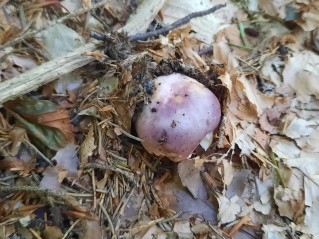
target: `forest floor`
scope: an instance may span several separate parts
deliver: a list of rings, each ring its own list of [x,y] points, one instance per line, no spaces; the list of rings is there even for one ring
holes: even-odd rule
[[[0,238],[24,239],[109,238],[234,238],[238,239],[251,238],[273,239],[278,238],[319,238],[319,55],[319,2],[314,0],[235,0],[214,1],[170,0],[135,1],[131,0],[52,0],[14,1],[2,0],[0,4],[0,217]],[[134,128],[137,114],[149,96],[154,78],[175,72],[185,74],[204,84],[216,95],[222,106],[222,119],[212,141],[201,143],[190,158],[178,163],[146,152]]]

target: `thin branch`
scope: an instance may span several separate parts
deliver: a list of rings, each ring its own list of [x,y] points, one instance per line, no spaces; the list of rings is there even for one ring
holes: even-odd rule
[[[84,211],[77,202],[74,197],[68,195],[67,193],[63,192],[55,192],[51,190],[47,189],[42,189],[38,187],[30,186],[6,186],[2,187],[1,185],[0,190],[0,192],[6,193],[23,192],[33,192],[46,198],[49,203],[61,203],[61,202],[67,206],[80,211]]]
[[[65,56],[58,57],[35,68],[17,76],[9,80],[0,83],[0,104],[5,102],[18,96],[29,92],[36,89],[45,84],[50,82],[55,79],[63,75],[81,67],[89,63],[95,59],[94,57],[85,55],[85,52],[97,50],[100,43],[96,41],[92,41],[64,55]]]
[[[108,170],[110,171],[119,173],[126,177],[128,180],[132,182],[136,185],[137,183],[133,173],[122,170],[114,166],[110,165],[105,165],[97,163],[87,163],[89,164],[81,165],[80,164],[80,168],[87,169],[101,169]]]
[[[132,36],[129,37],[129,41],[147,40],[147,39],[151,37],[155,37],[168,33],[169,31],[179,27],[186,24],[186,23],[190,22],[193,18],[200,17],[207,15],[216,11],[226,6],[226,4],[219,4],[207,10],[196,12],[190,14],[181,19],[166,27],[160,29],[145,33],[141,34],[136,34]]]

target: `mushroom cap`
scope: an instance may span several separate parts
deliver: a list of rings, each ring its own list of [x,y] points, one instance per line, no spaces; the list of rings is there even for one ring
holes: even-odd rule
[[[151,102],[144,105],[142,112],[138,115],[136,123],[136,130],[139,138],[143,140],[142,144],[148,152],[160,156],[165,156],[176,162],[187,159],[197,147],[205,136],[214,132],[219,124],[221,116],[221,110],[219,101],[216,97],[207,87],[195,80],[185,75],[175,73],[170,75],[158,77],[154,79],[154,84],[155,90],[150,98]]]

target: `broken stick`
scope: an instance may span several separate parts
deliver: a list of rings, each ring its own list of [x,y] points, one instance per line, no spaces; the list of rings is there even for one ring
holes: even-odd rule
[[[98,44],[101,43],[95,40],[78,48],[74,51],[70,52],[63,56],[56,58],[37,67],[15,77],[0,84],[0,104],[1,104],[20,95],[25,94],[29,92],[37,89],[41,86],[52,81],[57,78],[63,75],[81,67],[93,61],[96,57],[89,56],[85,56],[84,53],[94,51],[98,49]]]

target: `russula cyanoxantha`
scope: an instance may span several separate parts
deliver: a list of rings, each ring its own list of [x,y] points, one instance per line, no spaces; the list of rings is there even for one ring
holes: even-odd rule
[[[170,75],[158,77],[154,79],[154,91],[150,98],[150,102],[144,105],[142,110],[139,114],[136,121],[136,130],[139,138],[143,140],[142,144],[147,151],[156,155],[165,156],[176,162],[187,159],[198,146],[205,136],[212,134],[219,124],[221,116],[221,110],[219,101],[216,97],[207,87],[195,80],[185,75],[175,73]]]

